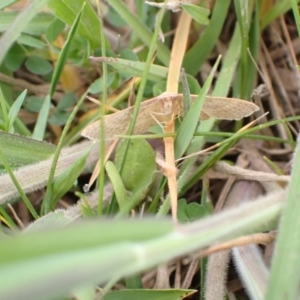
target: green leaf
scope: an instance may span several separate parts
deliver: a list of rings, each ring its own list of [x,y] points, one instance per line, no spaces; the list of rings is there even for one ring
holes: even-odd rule
[[[272,261],[268,288],[266,298],[267,300],[290,299],[299,299],[299,284],[300,276],[299,272],[300,258],[299,252],[300,244],[300,231],[297,229],[300,225],[300,220],[299,216],[300,212],[299,191],[300,171],[300,136],[298,133],[297,144],[293,159],[293,163],[290,183],[288,187],[288,195],[278,231],[278,237],[276,241],[276,245],[274,254]]]
[[[181,223],[187,222],[189,219],[187,214],[186,209],[187,204],[186,199],[179,199],[178,202],[178,211],[177,215],[178,219],[180,222]]]
[[[128,290],[125,290],[113,292],[108,294],[104,296],[104,300],[120,300],[118,299],[127,300],[141,300],[139,299],[148,300],[154,300],[152,299],[161,300],[179,300],[184,299],[197,292],[195,291],[197,290],[177,289],[166,289],[162,290],[156,289],[158,290],[148,289],[132,289]]]
[[[103,88],[103,77],[101,77],[97,79],[90,85],[89,90],[89,92],[92,94],[97,94],[102,92]],[[107,88],[110,87],[113,82],[115,78],[115,75],[113,73],[109,73],[107,77]]]
[[[71,43],[74,37],[80,22],[82,10],[81,10],[75,19],[74,23],[69,31],[67,39],[59,55],[52,77],[51,84],[48,95],[46,96],[41,110],[38,117],[34,130],[33,136],[38,139],[42,139],[44,135],[46,127],[50,106],[51,102],[51,98],[54,92],[58,82],[67,58],[68,51]]]
[[[53,69],[53,68],[50,62],[40,57],[36,56],[32,56],[28,58],[25,63],[26,68],[31,72],[38,75],[45,75],[50,73]]]
[[[43,105],[44,99],[43,97],[37,96],[28,96],[30,97],[26,97],[26,99],[24,103],[24,106],[28,111],[36,113],[40,112],[41,109]]]
[[[0,147],[4,155],[10,164],[19,166],[22,165],[31,164],[48,158],[53,155],[56,147],[54,145],[39,141],[26,137],[14,134],[10,134],[6,132],[0,131]]]
[[[122,49],[119,54],[120,54],[120,57],[127,60],[134,61],[139,61],[139,57],[137,55],[132,49],[126,48],[124,49]]]
[[[117,70],[125,74],[130,74],[128,75],[134,76],[141,77],[145,68],[145,64],[144,62],[134,61],[123,59],[111,57],[98,57],[94,60],[101,62],[105,62]],[[151,64],[148,76],[147,78],[148,80],[157,81],[167,77],[168,72],[168,68],[159,65]]]
[[[78,11],[78,15],[74,18],[74,22],[68,34],[68,35],[67,39],[61,51],[57,60],[57,63],[53,73],[50,90],[49,92],[50,96],[52,96],[54,92],[59,79],[68,56],[68,52],[70,48],[72,40],[74,39],[77,30],[80,24],[83,11],[84,11],[84,7],[87,6],[89,4],[86,4],[80,8],[82,9]],[[64,2],[58,1],[62,3]],[[55,1],[50,1],[53,2]]]
[[[201,110],[206,96],[208,92],[212,82],[214,74],[218,65],[220,61],[220,57],[219,57],[213,68],[213,69],[206,81],[200,93],[182,122],[177,134],[175,141],[175,157],[180,158],[186,150],[190,143],[192,139],[197,126]]]
[[[67,121],[71,114],[71,112],[69,111],[64,111],[56,110],[54,114],[53,114],[48,118],[48,122],[53,125],[60,126],[65,125]]]
[[[7,52],[6,58],[4,63],[7,68],[11,71],[13,72],[19,69],[23,63],[26,58],[26,53],[24,49],[19,45],[18,44],[14,44],[8,53]]]
[[[60,100],[57,106],[57,109],[60,110],[65,110],[71,108],[76,102],[78,100],[76,95],[72,92],[67,92],[67,93],[63,95],[63,96]]]
[[[22,105],[27,93],[27,90],[24,90],[18,97],[15,101],[11,107],[9,111],[8,118],[9,116],[9,126],[7,129],[7,131],[11,131],[12,128],[13,130],[13,125],[17,117]]]
[[[29,46],[34,48],[41,49],[45,47],[47,45],[44,42],[38,39],[26,34],[21,34],[19,38],[17,40],[18,43]]]
[[[185,199],[180,199],[178,202],[178,219],[182,222],[193,221],[198,220],[209,214],[205,207],[202,205],[198,203],[194,202],[188,204]]]
[[[47,95],[44,100],[37,119],[32,137],[36,139],[41,140],[43,139],[47,122],[48,118],[48,115],[51,104],[51,97],[48,95]]]
[[[153,176],[156,169],[155,155],[153,150],[149,144],[145,140],[141,139],[134,139],[130,141],[130,145],[127,153],[126,160],[124,163],[123,170],[121,175],[125,188],[130,191],[134,191],[146,186],[149,186],[153,180]],[[116,155],[115,160],[116,165],[120,170],[121,163],[124,153],[127,140],[120,141],[120,143],[116,151]]]
[[[189,49],[185,55],[183,62],[183,66],[188,74],[195,75],[199,70],[202,65],[208,57],[212,50],[215,46],[220,34],[227,16],[227,12],[229,8],[231,1],[229,0],[224,0],[222,1],[216,1],[213,10],[210,22],[204,32],[194,45]]]
[[[11,5],[12,4],[13,4],[19,0],[2,0],[0,4],[0,10],[5,8]]]
[[[127,204],[128,202],[126,191],[124,187],[123,183],[118,170],[114,164],[110,161],[109,161],[105,164],[105,168],[108,176],[114,188],[114,191],[116,195],[116,198],[118,202],[120,210],[122,210],[123,206]]]
[[[184,10],[189,14],[190,14],[193,19],[200,24],[207,25],[209,24],[209,20],[208,17],[210,13],[210,10],[196,5],[182,3],[181,5]]]
[[[91,149],[87,149],[79,159],[77,160],[62,173],[57,177],[53,183],[52,190],[52,197],[51,202],[53,207],[54,207],[56,203],[73,185],[85,166],[86,162],[86,160]]]
[[[67,0],[63,1],[59,0],[49,0],[48,7],[52,10],[54,14],[64,22],[70,26],[75,22],[76,17],[79,13],[84,3],[86,3],[85,7],[82,13],[82,16],[78,30],[79,34],[87,38],[90,42],[94,50],[101,45],[100,36],[100,23],[94,9],[91,7],[90,3],[84,0],[79,0],[75,1],[71,0]]]
[[[204,206],[198,203],[194,202],[193,203],[189,203],[186,208],[187,215],[190,221],[192,221],[200,219],[207,215],[207,213],[206,209],[203,207]]]
[[[51,43],[56,40],[56,39],[62,32],[65,27],[65,23],[59,19],[57,18],[55,19],[54,19],[47,30],[46,35],[47,40]]]

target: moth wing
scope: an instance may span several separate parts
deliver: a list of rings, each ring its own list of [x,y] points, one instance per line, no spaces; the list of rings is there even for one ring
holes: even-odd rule
[[[159,122],[163,122],[163,119],[164,115],[162,112],[162,103],[160,99],[156,98],[152,98],[148,100],[143,102],[142,101],[137,119],[135,125],[134,130],[134,134],[140,134],[145,132],[151,127],[155,125]]]
[[[156,124],[156,120],[160,121],[161,117],[161,102],[157,98],[153,98],[146,101],[142,102],[135,125],[134,134],[140,134],[148,130],[152,126]],[[113,139],[118,135],[126,134],[131,120],[133,115],[133,111],[134,107],[132,106],[128,108],[112,114],[108,115],[104,117],[105,136],[105,140],[109,140]],[[101,119],[89,125],[82,131],[81,136],[85,137],[92,140],[100,140],[101,124]]]
[[[114,136],[125,133],[128,128],[132,113],[133,107],[128,108],[120,111],[106,116],[104,118],[105,140],[110,140],[114,138]],[[91,140],[99,140],[100,138],[102,120],[98,120],[89,125],[81,132],[81,136],[85,137]]]
[[[259,110],[259,107],[253,103],[248,101],[234,98],[217,97],[213,97],[207,96],[203,105],[202,111],[204,114],[201,113],[200,120],[205,120],[201,117],[207,118],[207,116],[214,118],[228,120],[239,120],[250,115]]]

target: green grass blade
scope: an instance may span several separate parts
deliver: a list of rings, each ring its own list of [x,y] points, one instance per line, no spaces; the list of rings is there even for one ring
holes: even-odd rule
[[[300,226],[300,220],[299,216],[300,212],[299,189],[300,175],[300,137],[298,134],[297,148],[296,146],[295,155],[293,159],[293,165],[290,184],[288,188],[288,194],[286,206],[283,213],[279,229],[279,233],[276,244],[270,272],[269,284],[267,293],[266,300],[293,299],[299,299],[300,295],[299,292],[300,272],[299,274],[300,258],[299,252],[300,246],[300,232],[298,229]]]
[[[11,179],[18,191],[25,204],[29,211],[36,220],[39,217],[37,213],[29,200],[26,195],[23,191],[11,168],[10,167],[0,148],[0,159],[2,162],[6,170],[9,174]]]
[[[13,104],[10,109],[9,112],[8,116],[9,120],[9,126],[6,130],[11,132],[13,128],[13,125],[17,117],[22,105],[27,94],[27,90],[24,90],[18,97]]]
[[[224,22],[226,19],[228,9],[231,2],[230,0],[224,0],[222,1],[216,1],[209,24],[201,37],[191,48],[186,54],[183,61],[183,66],[188,74],[192,75],[196,74],[211,52],[214,47],[223,27]]]
[[[42,139],[44,135],[48,118],[49,111],[51,98],[55,90],[56,86],[58,82],[67,58],[69,48],[74,37],[78,27],[80,23],[81,13],[84,8],[83,6],[81,11],[75,20],[73,25],[70,30],[66,41],[59,55],[52,77],[49,93],[46,97],[36,123],[33,134],[33,137],[37,139]]]
[[[56,16],[62,20],[70,26],[75,23],[76,18],[81,10],[85,2],[85,7],[82,12],[82,16],[78,30],[78,33],[85,37],[89,40],[91,44],[93,49],[97,48],[101,45],[100,34],[99,36],[100,30],[100,23],[98,17],[88,1],[82,0],[73,1],[67,0],[68,1],[54,0],[49,0],[48,6]]]
[[[135,289],[130,289],[126,290],[109,293],[104,296],[103,300],[141,300],[139,299],[148,300],[158,299],[169,300],[173,300],[184,299],[188,297],[196,292],[196,290],[176,289],[165,289],[161,290],[157,289],[139,289],[141,290]]]
[[[126,60],[126,59],[106,57],[98,57],[100,58],[95,58],[95,60],[101,62],[105,62],[116,70],[125,74],[128,74],[132,76],[141,77],[143,73],[145,66],[145,62]],[[152,63],[149,70],[148,79],[156,82],[166,78],[168,73],[168,68],[159,65],[153,64]]]
[[[209,90],[216,70],[220,62],[221,57],[219,57],[214,66],[201,91],[194,103],[181,124],[176,136],[175,143],[175,158],[180,158],[186,150],[190,143],[194,135],[198,122],[199,118],[205,98]]]
[[[41,109],[38,116],[34,129],[32,136],[35,139],[39,140],[43,140],[45,133],[48,117],[49,111],[50,109],[51,99],[50,95],[48,95],[46,96]]]
[[[54,180],[52,189],[53,193],[52,192],[51,206],[53,210],[58,200],[60,200],[63,195],[67,193],[70,189],[75,184],[76,180],[80,174],[83,170],[86,164],[86,160],[90,152],[91,148],[90,146],[86,151],[84,151],[81,157],[80,157],[72,164],[62,173]]]
[[[106,171],[109,178],[114,188],[114,190],[119,207],[120,211],[122,211],[124,206],[125,206],[128,201],[127,194],[118,170],[114,164],[110,161],[108,161],[105,166]]]
[[[284,204],[283,193],[274,198],[274,195],[261,200],[219,214],[185,226],[181,225],[174,226],[171,220],[150,219],[138,220],[110,220],[87,222],[82,222],[74,226],[15,235],[1,240],[0,257],[0,279],[1,283],[0,294],[0,299],[39,299],[41,294],[45,300],[68,293],[70,289],[82,285],[97,282],[97,284],[105,282],[116,276],[129,276],[193,251],[202,249],[216,242],[226,241],[246,234],[273,229],[277,224],[278,218]],[[22,249],[22,251],[14,251],[10,249]],[[68,277],[68,281],[62,280]]]
[[[87,94],[87,92],[82,95],[82,96],[74,108],[64,128],[62,133],[58,144],[56,150],[54,154],[53,161],[49,175],[46,193],[42,204],[42,212],[46,213],[50,212],[51,209],[53,188],[53,181],[55,174],[55,170],[58,162],[59,156],[63,147],[64,141],[64,139],[70,127],[72,122],[76,115]]]
[[[291,9],[291,0],[282,0],[275,3],[264,16],[261,22],[261,26],[262,30],[266,28],[271,22],[278,18],[282,15],[286,13],[287,11]]]
[[[290,0],[294,16],[296,23],[297,30],[298,32],[298,36],[300,36],[300,21],[299,10],[298,3],[299,1],[294,0]]]

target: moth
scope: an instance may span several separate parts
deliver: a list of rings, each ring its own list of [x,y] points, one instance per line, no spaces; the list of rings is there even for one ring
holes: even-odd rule
[[[183,116],[184,112],[183,101],[183,94],[163,94],[157,97],[153,98],[146,101],[142,102],[140,107],[134,130],[134,134],[140,134],[145,132],[151,127],[158,123],[163,123],[169,121],[174,113],[175,116]],[[251,102],[234,98],[206,96],[202,109],[198,120],[206,120],[210,118],[229,120],[239,120],[250,115],[259,110],[258,106]],[[106,116],[104,117],[105,137],[104,137],[106,141],[113,140],[117,135],[121,135],[126,133],[132,117],[134,106],[132,106],[120,111]],[[92,140],[100,140],[101,121],[99,120],[91,124],[84,129],[81,134],[82,136]],[[192,104],[199,95],[190,95]]]

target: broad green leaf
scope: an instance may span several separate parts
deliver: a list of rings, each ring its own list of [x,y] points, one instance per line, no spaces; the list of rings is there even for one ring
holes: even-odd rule
[[[181,223],[187,222],[189,219],[187,215],[186,208],[187,204],[186,199],[179,199],[178,202],[178,211],[177,215],[178,219],[180,222]]]
[[[48,61],[40,57],[36,56],[31,56],[25,61],[25,65],[28,70],[34,74],[41,75],[45,75],[50,73],[53,69],[53,68],[52,64]]]
[[[65,125],[67,121],[71,114],[71,112],[69,111],[64,111],[56,110],[54,114],[53,114],[48,118],[48,122],[53,125],[60,126]]]
[[[13,72],[19,69],[23,63],[26,58],[26,51],[19,45],[15,43],[11,48],[9,52],[7,53],[4,64],[9,70]]]
[[[89,90],[89,92],[92,94],[97,94],[102,92],[103,88],[103,77],[101,77],[97,79],[90,85]],[[110,87],[113,82],[115,78],[115,74],[111,73],[107,75],[107,87]]]
[[[29,96],[28,98],[27,96],[24,102],[24,107],[30,112],[39,113],[43,105],[44,97],[36,96]]]
[[[149,186],[153,180],[155,170],[156,170],[155,154],[149,143],[142,139],[132,139],[130,143],[126,158],[121,175],[124,185],[127,190],[132,191],[140,189],[140,188]],[[120,168],[122,159],[124,154],[126,144],[127,140],[123,140],[119,145],[116,152],[115,162],[117,167]]]
[[[72,92],[67,92],[69,93],[65,93],[58,103],[57,108],[59,110],[65,110],[71,108],[76,102],[78,100],[76,95]]]
[[[189,203],[186,207],[186,209],[187,215],[190,221],[192,221],[200,219],[207,215],[207,212],[203,205],[199,204],[200,203],[192,202],[194,203]]]
[[[57,18],[53,20],[47,30],[46,35],[47,40],[51,43],[56,40],[56,39],[61,33],[65,27],[65,23],[59,19]]]
[[[178,202],[178,219],[182,222],[193,221],[198,220],[208,215],[208,212],[204,206],[198,203],[194,202],[188,204],[185,199],[180,199]]]
[[[53,145],[26,137],[14,134],[10,134],[6,132],[0,131],[0,147],[4,155],[10,164],[18,166],[23,165],[35,163],[39,161],[44,160],[48,158],[53,155],[56,147]]]
[[[18,43],[29,46],[34,48],[41,49],[45,47],[47,45],[44,42],[39,39],[36,38],[26,34],[21,34],[19,38],[17,40]]]

